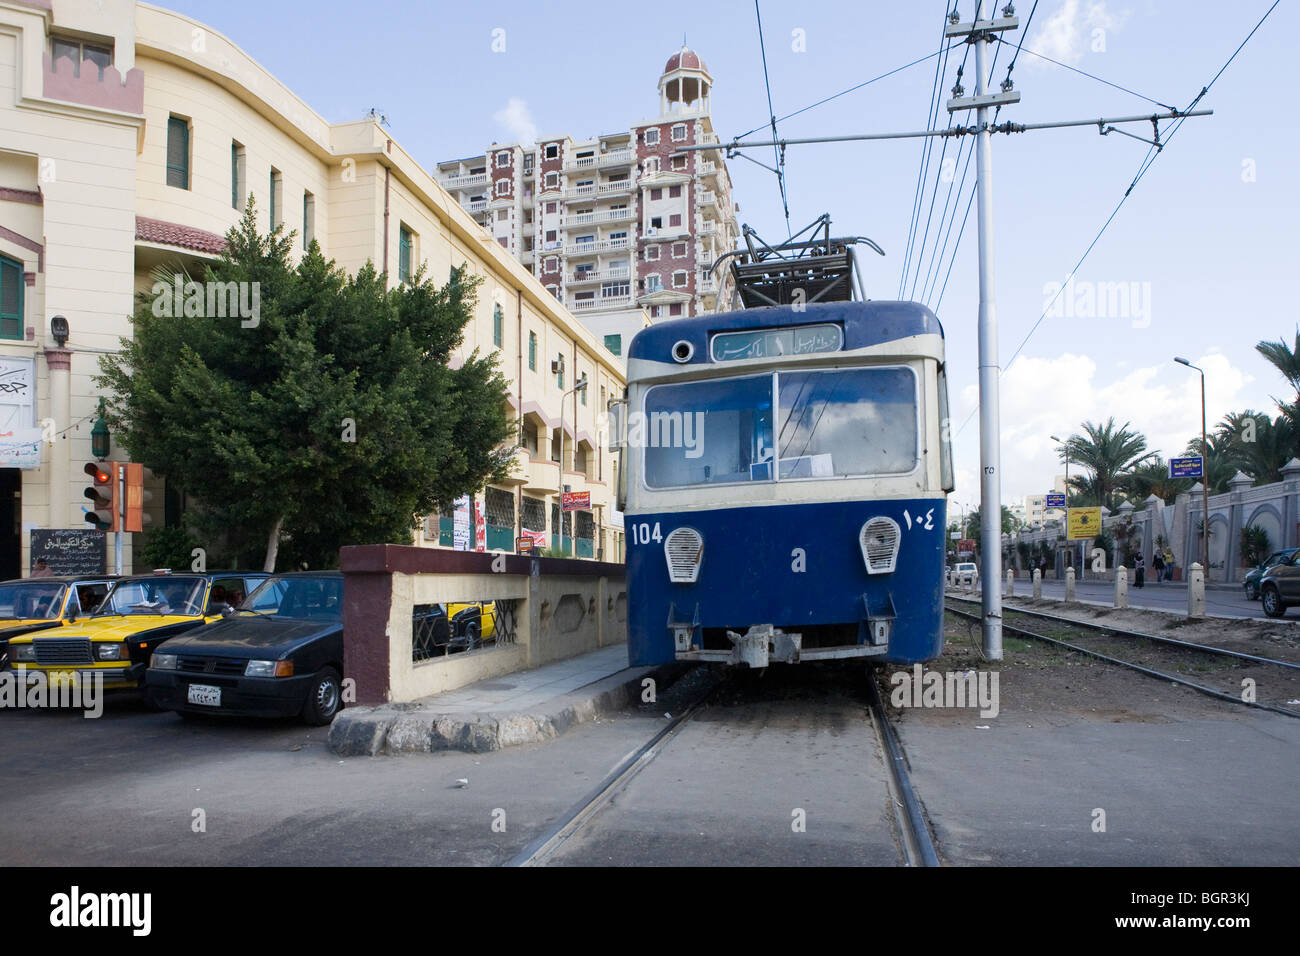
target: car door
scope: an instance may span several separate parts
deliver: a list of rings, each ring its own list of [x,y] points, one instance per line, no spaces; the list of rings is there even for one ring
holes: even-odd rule
[[[1300,601],[1300,551],[1289,561],[1281,564],[1267,572],[1276,582],[1283,600],[1289,603]]]

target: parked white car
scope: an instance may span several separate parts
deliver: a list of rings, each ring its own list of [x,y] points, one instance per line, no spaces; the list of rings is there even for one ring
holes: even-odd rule
[[[973,585],[978,579],[978,572],[977,565],[972,562],[960,562],[948,568],[948,583],[952,586],[958,586]]]

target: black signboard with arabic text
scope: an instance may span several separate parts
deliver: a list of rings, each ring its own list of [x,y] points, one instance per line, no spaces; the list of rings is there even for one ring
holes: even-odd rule
[[[105,574],[107,570],[106,537],[105,533],[87,529],[31,529],[31,569],[35,569],[38,560],[44,557],[51,573],[56,575],[75,574]]]

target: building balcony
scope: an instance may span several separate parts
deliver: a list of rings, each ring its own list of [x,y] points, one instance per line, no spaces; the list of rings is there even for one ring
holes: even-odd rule
[[[631,221],[635,219],[635,211],[630,208],[613,210],[601,210],[596,212],[570,215],[564,216],[564,223],[566,227],[604,223]]]
[[[579,300],[570,297],[566,303],[569,309],[576,313],[588,312],[631,307],[634,301],[632,295],[628,295]]]
[[[527,477],[524,486],[525,492],[533,496],[542,496],[558,494],[560,490],[560,468],[558,462],[540,460],[530,457],[528,461]]]
[[[699,166],[699,175],[702,177],[712,177],[717,175],[719,167],[715,162],[709,161],[702,161]]]
[[[628,250],[631,242],[627,239],[602,239],[589,242],[571,244],[564,247],[564,251],[567,256],[574,256],[593,255],[603,253]]]
[[[697,235],[702,236],[714,235],[718,230],[718,224],[714,221],[704,221],[697,231]]]
[[[617,269],[606,269],[576,270],[569,275],[568,285],[577,285],[595,282],[612,282],[616,281],[631,282],[632,274],[627,268]]]
[[[440,179],[440,183],[446,190],[457,190],[476,187],[487,184],[489,177],[485,172],[478,174],[467,174],[447,177]]]
[[[488,202],[485,198],[484,200],[462,202],[462,207],[472,214],[486,211],[488,207]]]
[[[522,249],[519,254],[519,260],[525,264],[531,264],[535,262],[536,258],[536,254],[534,249]]]
[[[630,180],[624,181],[571,187],[565,190],[564,195],[566,199],[579,199],[618,195],[632,193],[636,185]]]
[[[700,191],[697,197],[698,205],[702,207],[709,206],[717,206],[717,196],[715,192],[711,190]]]
[[[715,279],[711,278],[697,280],[697,293],[701,295],[712,295],[717,293],[717,284]]]
[[[530,478],[530,456],[528,450],[524,448],[517,448],[512,455],[509,464],[509,470],[506,477],[502,479],[501,484],[516,485],[527,484]]]
[[[597,164],[599,168],[605,168],[630,165],[634,163],[636,158],[635,151],[630,148],[623,148],[608,151],[599,155]]]

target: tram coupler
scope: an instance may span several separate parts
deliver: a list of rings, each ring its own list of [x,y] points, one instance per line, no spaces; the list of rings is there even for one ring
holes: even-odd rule
[[[727,635],[733,646],[730,663],[734,665],[745,665],[753,669],[768,667],[770,662],[795,663],[799,661],[802,635],[787,633],[768,623],[750,627],[744,635],[728,630]]]
[[[877,598],[874,602],[869,594],[862,594],[863,608],[863,616],[860,622],[858,641],[858,645],[888,646],[896,616],[896,612],[890,594],[886,593],[882,599]]]

